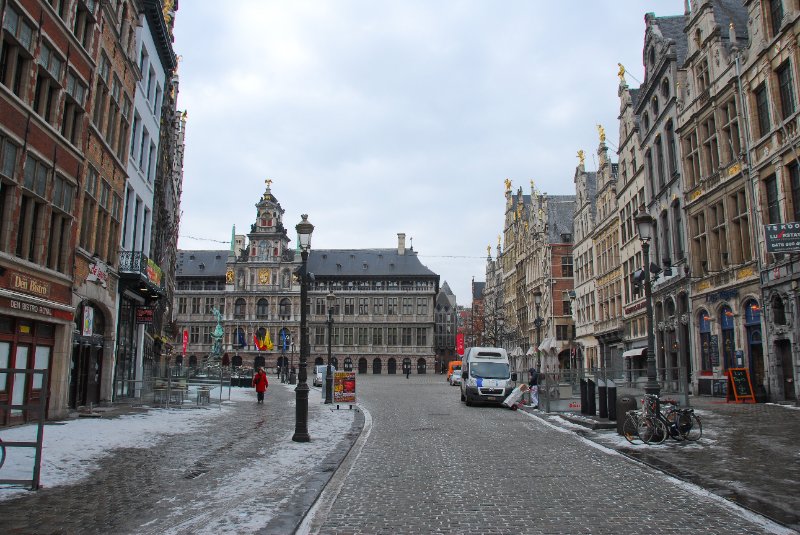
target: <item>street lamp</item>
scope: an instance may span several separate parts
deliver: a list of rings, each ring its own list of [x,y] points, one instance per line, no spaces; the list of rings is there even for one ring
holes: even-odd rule
[[[536,289],[533,293],[534,302],[536,311],[536,317],[534,321],[534,324],[536,328],[537,340],[537,355],[541,358],[540,348],[541,342],[541,338],[540,334],[541,330],[541,327],[543,323],[543,319],[540,315],[540,310],[542,298],[542,294],[540,290]]]
[[[294,341],[291,341],[290,348],[291,352],[290,357],[290,365],[289,363],[290,368],[288,382],[290,384],[296,384],[296,372],[293,365],[293,361],[295,349],[295,345]]]
[[[307,442],[311,440],[308,430],[308,405],[309,387],[307,383],[307,362],[309,346],[307,320],[307,288],[310,276],[307,272],[307,262],[310,249],[311,235],[315,226],[309,222],[307,213],[301,215],[302,220],[296,226],[302,262],[301,269],[300,338],[300,355],[298,385],[295,390],[296,394],[296,417],[295,430],[292,440],[298,442]]]
[[[334,308],[336,301],[336,297],[331,290],[326,297],[326,301],[328,306],[328,313],[327,326],[328,330],[327,365],[325,385],[325,404],[332,404],[333,379],[331,365],[331,347],[333,323],[334,323],[333,316]]]
[[[647,394],[659,395],[660,389],[657,379],[655,357],[655,340],[653,327],[654,319],[652,300],[652,286],[650,273],[649,249],[654,227],[654,218],[641,208],[634,218],[642,246],[644,268],[642,274],[644,281],[647,321],[647,337],[648,341],[647,356],[647,382],[644,389]]]

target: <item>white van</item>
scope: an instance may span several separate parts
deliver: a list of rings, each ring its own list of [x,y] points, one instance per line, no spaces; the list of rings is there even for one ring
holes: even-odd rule
[[[326,373],[327,369],[327,364],[323,365],[315,365],[315,374],[312,382],[313,386],[323,386],[324,381],[324,377]],[[331,365],[332,374],[336,371],[335,366]]]
[[[466,402],[466,406],[471,406],[476,402],[495,403],[500,404],[511,392],[517,379],[517,374],[510,371],[510,365],[507,353],[504,348],[482,347],[472,347],[467,350],[462,360],[461,401]]]

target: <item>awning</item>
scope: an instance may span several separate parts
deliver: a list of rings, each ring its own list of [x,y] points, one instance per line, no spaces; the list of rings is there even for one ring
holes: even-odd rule
[[[522,356],[523,354],[523,352],[520,346],[516,346],[511,352],[511,356]]]
[[[548,337],[543,340],[540,345],[539,348],[540,351],[548,351],[558,346],[554,337]]]
[[[622,357],[625,358],[630,358],[635,356],[638,357],[644,356],[644,354],[647,350],[647,348],[637,348],[635,349],[628,350],[624,352],[623,351]]]
[[[535,351],[533,347],[529,347],[529,348],[525,354],[527,356],[531,356],[535,355]]]

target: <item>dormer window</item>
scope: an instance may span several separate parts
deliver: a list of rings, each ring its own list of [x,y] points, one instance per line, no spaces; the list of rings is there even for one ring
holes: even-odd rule
[[[662,96],[665,100],[669,98],[670,94],[670,88],[669,79],[665,77],[662,81],[661,86],[661,94]]]

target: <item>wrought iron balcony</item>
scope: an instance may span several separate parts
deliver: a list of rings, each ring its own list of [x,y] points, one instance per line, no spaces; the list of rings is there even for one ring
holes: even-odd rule
[[[140,251],[120,251],[119,258],[119,274],[121,279],[129,283],[130,287],[137,289],[144,295],[153,299],[157,299],[165,295],[164,279],[162,270],[159,266]]]

